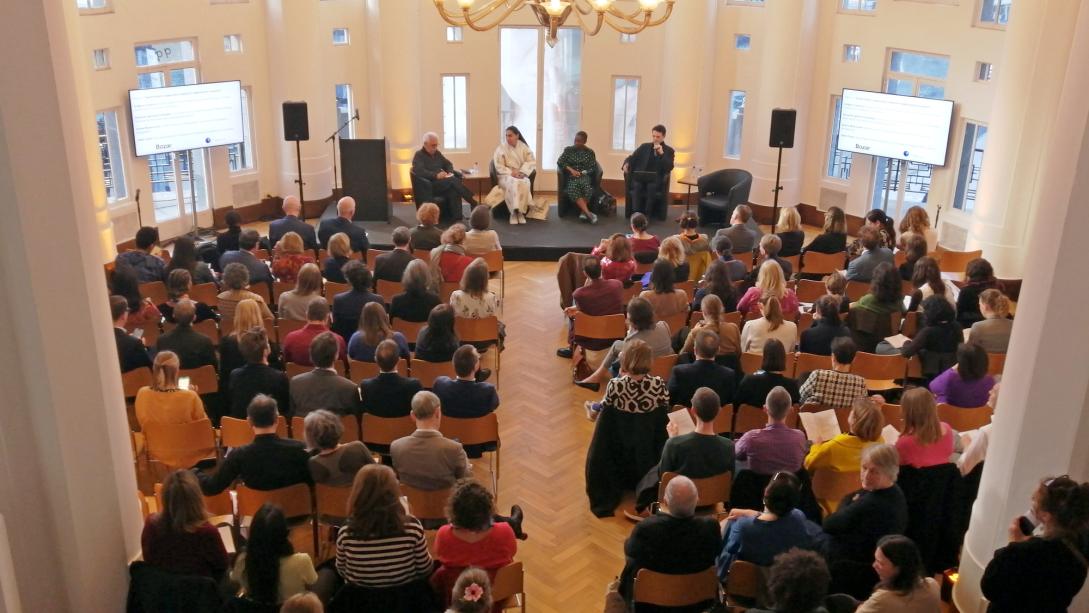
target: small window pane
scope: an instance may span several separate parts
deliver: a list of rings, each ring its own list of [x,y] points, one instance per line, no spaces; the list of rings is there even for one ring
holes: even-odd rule
[[[971,122],[966,122],[963,142],[958,171],[958,176],[954,202],[954,208],[969,213],[973,210],[979,183],[986,143],[987,127]]]
[[[242,52],[242,44],[241,35],[237,34],[233,34],[224,36],[224,50],[228,53],[238,53]]]
[[[749,50],[751,47],[751,39],[750,35],[744,34],[735,34],[735,48],[739,50]]]
[[[109,7],[109,0],[76,0],[77,6],[79,9],[84,10],[103,9]]]
[[[944,97],[944,87],[942,86],[921,83],[919,86],[918,96],[926,98],[940,99]]]
[[[118,127],[117,113],[113,110],[96,114],[96,121],[106,194],[108,201],[113,202],[125,198],[127,194]]]
[[[876,8],[877,0],[841,0],[841,9],[849,11],[874,11]]]
[[[102,70],[110,68],[109,50],[104,48],[102,49],[95,49],[93,52],[93,65],[96,70]]]
[[[135,48],[136,66],[150,66],[195,61],[193,41],[187,40],[181,40],[137,45]]]
[[[462,42],[463,38],[463,28],[459,26],[448,26],[446,29],[446,42]]]
[[[976,81],[988,81],[992,79],[993,73],[993,66],[991,63],[983,62],[977,62],[976,69]]]
[[[349,30],[346,28],[334,28],[332,38],[334,45],[346,45],[350,43],[349,34]]]
[[[629,151],[634,150],[635,144],[637,121],[637,109],[639,82],[639,78],[614,78],[612,149],[619,151]]]
[[[336,124],[338,127],[344,125],[340,130],[338,134],[340,138],[346,138],[350,139],[355,137],[355,129],[354,122],[347,121],[354,115],[353,107],[352,92],[350,84],[336,84],[335,89],[336,113]]]
[[[620,42],[624,44],[630,44],[635,42],[637,38],[637,34],[620,33]]]
[[[251,119],[250,96],[248,88],[241,88],[243,131],[244,139],[242,143],[238,143],[228,146],[228,156],[229,168],[231,172],[237,172],[254,168]]]
[[[463,150],[468,148],[467,143],[467,75],[442,75],[443,128],[443,147],[448,150],[457,149]]]
[[[982,0],[981,5],[981,10],[979,18],[980,23],[999,25],[1006,25],[1008,22],[1012,0]]]
[[[844,45],[843,50],[843,62],[856,63],[861,61],[861,45],[852,45]]]
[[[894,51],[891,55],[889,69],[894,72],[906,73],[919,76],[935,78],[944,80],[947,76],[949,67],[949,57],[899,51]]]
[[[730,102],[725,149],[725,156],[733,158],[740,157],[742,138],[744,111],[746,96],[744,91],[733,90],[730,94]]]

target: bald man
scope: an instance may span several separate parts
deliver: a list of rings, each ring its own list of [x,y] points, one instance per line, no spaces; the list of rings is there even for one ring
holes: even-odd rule
[[[630,602],[633,580],[638,571],[643,568],[657,572],[672,574],[685,574],[698,572],[714,565],[721,543],[719,524],[710,516],[694,516],[699,491],[688,477],[677,476],[670,481],[665,490],[665,508],[659,513],[646,518],[636,525],[625,544],[626,564],[621,574],[620,593]]]
[[[355,212],[356,204],[352,197],[345,196],[337,202],[337,217],[325,219],[320,222],[317,232],[321,247],[328,248],[328,240],[337,233],[342,232],[348,235],[351,245],[351,249],[356,252],[366,253],[369,246],[369,240],[365,229],[361,226],[354,224],[352,220]]]
[[[465,199],[471,207],[477,204],[472,192],[462,183],[462,175],[455,170],[452,163],[438,150],[439,143],[438,135],[433,132],[427,132],[424,137],[421,149],[415,153],[412,163],[412,173],[431,182],[432,191],[430,200],[439,203],[443,221],[460,220],[462,216],[461,200]]]
[[[292,195],[284,198],[282,208],[285,216],[270,223],[268,235],[270,244],[273,248],[286,233],[294,231],[302,237],[306,249],[316,249],[318,245],[314,228],[300,218],[302,206],[298,197]]]

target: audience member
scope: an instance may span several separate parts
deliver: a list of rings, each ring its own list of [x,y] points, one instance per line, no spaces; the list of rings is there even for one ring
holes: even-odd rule
[[[460,342],[454,329],[455,319],[453,308],[448,304],[440,304],[432,308],[427,319],[427,325],[420,329],[417,339],[414,357],[420,360],[432,362],[447,362],[452,360],[453,355],[460,346]]]
[[[125,263],[119,263],[115,267],[110,276],[109,290],[112,295],[119,295],[126,299],[128,311],[127,325],[132,328],[151,327],[158,327],[161,319],[161,313],[149,298],[142,297],[140,290],[140,283],[137,278],[137,270]]]
[[[790,206],[781,208],[779,219],[775,228],[776,236],[780,239],[781,247],[778,255],[784,258],[799,255],[805,238],[800,215],[796,207]]]
[[[321,600],[315,593],[307,591],[293,596],[285,600],[278,613],[324,613],[325,610]]]
[[[680,313],[687,313],[689,298],[684,290],[674,288],[674,265],[669,261],[662,259],[657,259],[654,263],[651,273],[650,282],[651,289],[641,292],[639,296],[650,302],[655,314],[658,319],[665,319]]]
[[[389,314],[391,319],[398,319],[408,322],[425,322],[433,308],[441,302],[439,295],[431,290],[432,284],[428,264],[422,260],[415,258],[406,267],[401,280],[403,291],[391,297]]]
[[[669,399],[666,385],[661,377],[649,374],[653,360],[651,347],[640,339],[632,339],[626,346],[620,355],[620,371],[618,376],[609,380],[602,400],[597,403],[587,401],[584,405],[588,419],[595,422],[604,406],[609,406],[619,411],[633,413],[649,413],[660,407],[668,407]]]
[[[768,298],[774,298],[778,301],[784,316],[793,321],[799,313],[799,306],[796,294],[793,290],[787,287],[783,269],[776,264],[766,262],[760,267],[755,286],[746,291],[737,304],[737,310],[746,315],[756,306]]]
[[[747,461],[749,470],[761,475],[773,475],[780,472],[795,473],[802,468],[806,452],[806,438],[803,432],[787,425],[786,420],[791,412],[792,400],[788,391],[783,386],[776,386],[769,391],[763,405],[768,418],[768,423],[764,428],[745,432],[735,445],[737,461]]]
[[[288,378],[283,371],[270,367],[268,363],[270,348],[264,328],[256,327],[242,333],[238,340],[238,348],[246,364],[231,371],[229,381],[230,415],[239,419],[247,414],[247,408],[255,396],[262,395],[271,396],[279,406],[289,407],[290,398]]]
[[[821,606],[827,594],[831,578],[827,565],[822,557],[814,552],[796,548],[776,556],[768,574],[766,586],[772,609],[763,609],[749,608],[748,613],[822,613],[825,609]]]
[[[758,238],[747,225],[752,216],[752,212],[749,206],[742,204],[734,207],[730,220],[730,226],[720,230],[715,234],[728,237],[733,245],[733,254],[742,254],[747,258],[756,250]]]
[[[467,267],[474,261],[473,257],[467,255],[464,248],[466,230],[463,224],[455,223],[442,233],[441,244],[430,251],[430,263],[433,279],[441,283],[460,283]]]
[[[113,295],[110,300],[111,315],[113,319],[115,340],[117,349],[120,368],[122,373],[143,367],[150,367],[152,363],[146,347],[141,338],[129,334],[126,330],[128,315],[128,302],[123,296]]]
[[[354,198],[346,196],[339,199],[336,206],[337,216],[322,220],[319,224],[317,231],[318,241],[322,244],[328,244],[331,237],[337,233],[345,233],[349,238],[352,251],[365,255],[369,247],[369,240],[365,228],[353,222],[356,206]]]
[[[929,388],[938,403],[945,403],[959,407],[974,407],[983,406],[991,389],[995,384],[994,378],[988,374],[988,354],[981,346],[970,343],[959,344],[956,350],[957,364],[943,372],[931,382]]]
[[[148,516],[145,521],[141,537],[143,561],[160,570],[180,575],[195,575],[209,577],[218,581],[223,577],[228,567],[228,555],[217,528],[207,521],[208,514],[197,478],[190,470],[175,470],[167,475],[163,481],[160,508],[159,512]]]
[[[297,234],[303,242],[306,250],[313,250],[319,248],[314,227],[299,218],[303,207],[298,197],[290,195],[283,199],[282,208],[285,216],[270,222],[268,233],[269,244],[274,248],[278,245],[279,241],[289,233],[293,232]]]
[[[707,387],[701,387],[694,392],[692,399],[692,412],[695,417],[695,431],[685,434],[679,434],[678,427],[672,422],[667,425],[668,439],[663,447],[659,467],[659,475],[669,472],[680,474],[692,479],[701,479],[734,472],[734,443],[727,438],[718,436],[715,431],[714,422],[721,408],[725,404],[713,390]]]
[[[844,314],[849,313],[851,305],[851,299],[846,295],[847,279],[838,271],[833,271],[820,279],[825,286],[826,293],[839,301],[839,313]]]
[[[300,483],[312,483],[308,466],[308,456],[303,442],[281,437],[277,434],[278,411],[276,399],[259,393],[249,404],[246,410],[247,419],[254,433],[254,438],[251,443],[229,450],[211,475],[198,471],[202,493],[206,496],[213,496],[223,491],[237,480],[241,480],[247,487],[258,490],[273,490]]]
[[[720,346],[720,340],[716,333],[707,329],[700,329],[693,332],[695,339],[692,343],[696,359],[692,363],[675,365],[671,372],[668,384],[670,404],[690,406],[694,394],[699,388],[709,388],[715,392],[723,405],[732,404],[735,396],[736,375],[732,369],[716,363],[715,358]]]
[[[850,331],[840,318],[840,302],[837,297],[830,295],[825,295],[818,298],[814,305],[813,318],[813,325],[801,333],[800,342],[800,352],[818,355],[832,355],[831,345],[836,338],[850,337]]]
[[[702,298],[700,305],[701,319],[693,324],[682,346],[680,353],[687,359],[691,359],[694,353],[694,347],[697,333],[704,331],[715,333],[719,341],[719,345],[716,349],[715,361],[740,372],[740,332],[737,324],[726,320],[723,311],[723,304],[718,295],[708,294]]]
[[[920,353],[923,375],[929,379],[934,377],[954,362],[956,349],[963,339],[963,331],[957,322],[953,306],[941,296],[932,296],[922,302],[922,315],[919,329],[913,337],[904,343],[900,350],[900,354],[908,358]],[[888,351],[882,345],[878,347],[877,353],[896,353]]]
[[[832,340],[831,370],[820,369],[813,371],[800,388],[802,403],[819,404],[831,407],[842,407],[851,406],[857,398],[865,398],[867,390],[865,378],[851,373],[851,365],[858,351],[853,340],[847,336]]]
[[[301,268],[305,265],[314,263],[314,256],[310,253],[306,253],[302,237],[294,232],[286,232],[278,243],[275,250],[271,266],[272,272],[279,281],[288,282],[295,281]]]
[[[235,318],[235,310],[240,302],[249,299],[257,303],[263,319],[273,320],[274,318],[263,297],[256,293],[249,291],[250,275],[245,265],[235,262],[224,266],[222,278],[222,292],[217,295],[218,310],[223,321],[229,322]]]
[[[372,275],[363,263],[357,260],[351,260],[343,267],[342,272],[350,285],[351,290],[337,294],[333,299],[332,310],[333,319],[332,330],[344,338],[350,339],[358,328],[362,311],[365,305],[374,302],[384,306],[384,301],[382,297],[372,292]]]
[[[450,604],[445,613],[486,613],[492,610],[493,605],[492,590],[488,574],[480,569],[471,567],[464,570],[458,577],[452,591]]]
[[[343,267],[351,258],[351,244],[348,235],[342,232],[338,232],[330,237],[327,244],[328,257],[323,262],[322,276],[328,281],[338,283],[348,283],[342,271]]]
[[[1013,320],[1009,318],[1010,310],[1010,300],[1000,291],[994,288],[985,290],[979,294],[979,310],[983,319],[972,324],[968,338],[968,343],[980,345],[987,353],[1006,354],[1013,325]]]
[[[873,209],[867,213],[864,219],[864,227],[870,227],[878,232],[880,247],[887,248],[890,252],[897,248],[896,233],[893,219],[880,209]],[[860,236],[849,245],[847,251],[848,258],[853,259],[859,257],[866,248]]]
[[[662,242],[659,248],[657,259],[662,259],[666,260],[672,264],[674,268],[674,279],[681,281],[689,280],[690,276],[690,268],[685,254],[684,245],[680,238],[675,235],[665,238]],[[647,279],[644,277],[643,286],[647,286]]]
[[[216,241],[217,251],[220,256],[229,251],[235,251],[239,249],[239,238],[242,231],[242,218],[240,213],[235,210],[229,210],[226,214],[224,220],[227,225],[227,230],[216,235]],[[218,271],[223,270],[218,267],[218,260],[213,266]]]
[[[252,229],[244,229],[239,236],[239,248],[235,251],[228,251],[221,256],[219,262],[220,268],[225,271],[230,264],[239,263],[246,267],[249,274],[248,282],[272,282],[272,274],[267,264],[256,256],[259,246],[260,237],[257,231]]]
[[[689,271],[687,278],[675,277],[676,281],[681,282],[688,280],[697,280],[704,276],[709,264],[713,259],[708,236],[698,232],[699,220],[697,215],[691,212],[682,214],[678,221],[679,231],[676,236],[682,244]]]
[[[169,272],[166,283],[167,295],[167,301],[158,305],[159,312],[165,321],[171,323],[176,323],[172,311],[179,301],[190,300],[189,295],[192,285],[192,279],[189,271],[182,269],[176,269]],[[218,315],[206,304],[196,301],[192,301],[195,308],[195,322],[200,322],[209,319],[218,319]]]
[[[733,312],[737,310],[737,298],[730,271],[729,263],[716,258],[709,264],[702,281],[702,286],[696,289],[691,306],[693,310],[701,310],[701,303],[703,298],[709,295],[716,295],[722,303],[724,312]]]
[[[724,262],[727,266],[729,274],[731,280],[740,280],[745,278],[748,273],[748,269],[745,263],[737,259],[733,255],[733,244],[729,237],[717,232],[712,242],[713,248],[718,257],[718,260]]]
[[[446,516],[449,522],[438,529],[434,543],[434,552],[438,566],[431,578],[431,583],[439,595],[450,594],[461,573],[469,567],[477,567],[487,572],[489,577],[493,577],[498,569],[511,563],[517,549],[516,534],[511,524],[501,521],[494,521],[495,507],[494,497],[483,485],[471,479],[463,479],[457,483],[446,503]]]
[[[904,429],[895,444],[902,465],[923,468],[948,463],[954,449],[954,433],[949,424],[940,421],[933,395],[925,388],[913,388],[904,392],[901,401],[904,423]]]
[[[658,237],[647,232],[649,222],[647,216],[642,213],[634,213],[630,218],[630,225],[632,233],[628,238],[633,255],[646,252],[652,252],[656,255],[661,243]]]
[[[393,330],[383,304],[379,302],[369,302],[363,306],[361,318],[359,320],[359,329],[352,334],[347,347],[349,357],[354,360],[366,362],[373,362],[378,344],[386,340],[394,340],[400,351],[400,357],[408,359],[411,355],[407,340],[402,333]]]
[[[763,351],[761,368],[755,372],[745,374],[741,380],[733,402],[735,406],[744,405],[759,406],[763,405],[769,393],[776,387],[782,387],[788,394],[792,403],[800,403],[800,395],[797,381],[783,374],[787,369],[787,356],[783,343],[776,339],[768,339],[764,346]]]
[[[967,263],[965,274],[965,281],[957,297],[956,308],[958,320],[963,328],[969,328],[976,323],[983,320],[983,316],[979,309],[979,299],[981,294],[988,289],[996,289],[1001,291],[1001,285],[994,275],[993,268],[987,260],[980,258],[976,258]]]
[[[200,398],[197,393],[189,389],[182,389],[178,387],[179,371],[179,357],[171,351],[161,351],[156,355],[153,365],[153,382],[151,386],[140,387],[136,395],[134,412],[138,424],[143,428],[149,423],[164,424],[186,424],[207,418]]]
[[[882,413],[876,404],[868,398],[860,397],[853,401],[848,418],[848,431],[837,435],[828,441],[815,440],[804,460],[805,468],[812,473],[816,470],[826,469],[841,472],[856,472],[862,464],[862,457],[864,450],[880,441],[884,420]],[[832,507],[838,501],[823,501]]]
[[[1077,482],[1065,476],[1043,479],[1033,494],[1030,514],[1014,518],[1009,527],[1009,544],[997,550],[985,569],[981,582],[982,593],[990,601],[989,612],[994,613],[1009,613],[1026,611],[1057,612],[1066,611],[1085,582],[1089,552],[1086,542],[1086,531],[1089,526],[1089,484]],[[1021,523],[1035,524],[1031,536],[1021,529]]]
[[[759,244],[759,254],[763,260],[759,266],[748,277],[750,282],[755,282],[763,265],[770,261],[776,262],[780,267],[784,277],[789,280],[794,272],[792,263],[780,256],[782,245],[781,239],[776,234],[768,234],[761,238]]]
[[[321,295],[312,297],[306,309],[306,325],[287,334],[284,338],[282,344],[282,350],[285,362],[306,366],[314,366],[310,357],[310,350],[313,339],[319,335],[330,331],[330,308],[328,303]],[[342,337],[332,332],[338,347],[336,358],[342,361],[346,358],[348,351],[347,345]]]
[[[917,546],[908,537],[897,535],[886,535],[879,540],[875,551],[873,567],[880,580],[873,594],[856,609],[856,613],[934,613],[942,609],[939,586],[933,578],[928,576]]]
[[[489,274],[487,264],[482,258],[476,258],[465,268],[460,280],[460,289],[453,291],[450,298],[450,303],[454,310],[456,317],[472,319],[477,319],[498,316],[500,305],[500,299],[496,294],[488,289]]]
[[[196,312],[195,303],[187,299],[178,302],[173,311],[176,326],[158,338],[156,345],[157,352],[170,351],[176,354],[182,369],[195,369],[207,365],[218,367],[218,362],[212,340],[203,334],[195,331],[192,327]]]
[[[982,426],[968,437],[968,443],[964,446],[964,450],[955,462],[960,470],[962,475],[966,476],[970,473],[985,460],[989,444],[990,433],[993,427],[993,421]],[[988,396],[987,405],[994,411],[997,407],[997,401],[999,393],[1000,383],[996,382]],[[962,439],[966,436],[962,432]]]
[[[392,231],[391,238],[394,249],[380,254],[375,258],[374,267],[374,275],[375,279],[398,283],[402,280],[405,270],[409,264],[416,259],[412,254],[409,245],[411,237],[409,228],[400,225]]]
[[[805,251],[811,251],[829,254],[834,254],[846,251],[847,241],[846,215],[840,207],[832,206],[826,211],[821,234],[814,238],[803,250],[803,259]]]
[[[912,295],[907,311],[921,310],[920,306],[923,301],[931,296],[940,296],[946,299],[955,308],[956,301],[955,296],[957,290],[951,283],[943,279],[938,263],[935,259],[928,256],[923,256],[917,260],[912,274],[911,281],[915,290]]]
[[[281,293],[278,299],[278,307],[277,314],[280,320],[307,321],[307,311],[311,302],[317,299],[326,301],[322,294],[323,286],[322,275],[316,264],[307,263],[300,268],[297,275],[295,287],[291,290]]]
[[[877,229],[869,225],[864,225],[859,232],[859,240],[864,250],[859,256],[851,260],[848,264],[845,276],[848,281],[870,282],[877,265],[883,263],[894,264],[894,257],[892,251],[883,245],[882,237]]]
[[[441,242],[442,230],[437,227],[440,217],[440,209],[434,202],[425,202],[420,204],[416,212],[416,217],[419,224],[410,232],[410,245],[413,250],[424,250],[429,251],[439,246]]]
[[[610,238],[602,240],[598,247],[594,248],[590,254],[601,257],[602,277],[606,279],[614,279],[625,283],[635,274],[636,262],[633,258],[630,242],[623,234],[614,234]]]
[[[467,255],[474,256],[482,256],[489,252],[502,250],[496,231],[490,229],[492,216],[490,207],[482,204],[474,206],[470,214],[469,223],[471,228],[466,234],[464,244]]]
[[[627,320],[628,332],[623,340],[614,342],[598,367],[591,375],[580,381],[576,381],[577,385],[597,392],[601,382],[608,380],[610,369],[618,359],[621,353],[626,350],[634,340],[641,340],[649,346],[651,351],[651,358],[673,354],[671,335],[668,325],[662,321],[655,322],[653,307],[645,298],[636,297],[629,301],[627,308]]]
[[[260,305],[252,299],[245,299],[238,302],[234,314],[234,319],[228,321],[229,328],[225,327],[221,336],[219,346],[219,370],[221,391],[225,392],[229,389],[231,372],[247,363],[240,349],[240,341],[243,334],[251,329],[264,327]]]
[[[889,263],[883,262],[875,267],[869,290],[852,308],[859,308],[878,315],[890,315],[896,312],[904,313],[905,309],[902,298],[902,284],[895,268]]]
[[[931,227],[929,217],[924,207],[920,206],[912,206],[906,210],[900,224],[900,245],[903,246],[913,236],[922,236],[926,241],[927,245],[933,248],[937,248],[938,244],[938,236],[936,231]]]
[[[379,374],[374,377],[362,380],[358,389],[362,412],[385,418],[405,417],[410,414],[414,396],[423,388],[418,379],[402,376],[396,370],[401,357],[400,349],[396,342],[389,338],[380,342],[375,352],[375,361],[379,368]]]
[[[765,343],[771,339],[779,340],[785,348],[793,351],[798,339],[796,323],[787,319],[782,309],[780,301],[773,294],[762,298],[759,303],[762,317],[746,321],[741,332],[741,348],[743,352],[754,353],[762,353]],[[765,269],[776,269],[772,266]]]
[[[446,417],[461,418],[472,418],[481,417],[494,411],[499,405],[499,398],[494,385],[481,381],[478,375],[480,371],[480,355],[472,345],[463,345],[454,353],[453,362],[456,378],[441,376],[434,381],[433,392],[439,397],[443,413]]]
[[[278,604],[297,594],[305,592],[316,582],[318,577],[309,554],[295,551],[290,539],[288,525],[281,507],[273,502],[265,502],[256,512],[250,524],[244,549],[239,552],[231,572],[231,579],[239,583],[246,597],[251,601],[262,604]]]
[[[612,344],[608,339],[592,339],[574,335],[574,324],[573,319],[577,313],[593,316],[602,316],[624,313],[623,296],[623,284],[619,280],[602,278],[602,263],[597,257],[587,257],[583,263],[583,271],[586,277],[585,284],[573,291],[573,305],[565,309],[565,315],[572,318],[568,338],[568,346],[557,349],[557,356],[570,359],[573,355],[572,344],[577,344],[588,350],[604,350]]]
[[[723,546],[716,563],[720,579],[725,582],[732,564],[736,559],[763,567],[770,567],[778,555],[795,548],[814,549],[821,534],[821,528],[807,519],[802,511],[797,508],[801,497],[801,487],[798,478],[790,472],[776,472],[764,490],[763,511],[748,509],[733,508],[722,523],[723,533]]]
[[[158,281],[164,281],[166,276],[166,262],[156,254],[159,250],[159,233],[157,228],[145,226],[139,229],[135,236],[135,249],[119,253],[115,259],[115,264],[119,266],[123,264],[131,267],[135,271],[138,282],[143,283]]]
[[[309,470],[314,483],[335,487],[350,487],[359,468],[374,462],[371,452],[363,442],[356,440],[346,443],[340,442],[344,432],[344,425],[341,417],[325,409],[318,409],[307,414],[304,421],[304,435],[307,447],[313,453],[308,462]]]
[[[901,248],[905,255],[905,260],[898,268],[901,279],[905,281],[911,281],[917,261],[921,258],[926,256],[928,252],[928,246],[924,236],[913,234],[905,239],[901,238]]]
[[[391,452],[393,467],[404,484],[426,491],[434,491],[452,487],[458,480],[469,476],[470,470],[466,453],[461,444],[444,437],[439,430],[442,415],[439,398],[431,392],[420,391],[412,398],[412,416],[417,426],[414,434],[392,441]]]
[[[173,247],[170,262],[166,268],[165,275],[168,279],[173,270],[183,270],[189,274],[192,282],[199,284],[215,282],[215,276],[208,264],[198,258],[195,241],[191,236],[183,235],[174,239]]]
[[[295,417],[304,417],[318,409],[326,409],[338,415],[354,415],[360,413],[360,401],[358,388],[352,381],[339,375],[333,366],[343,348],[343,340],[331,332],[322,332],[311,339],[308,351],[309,362],[314,366],[313,370],[293,376],[289,384],[291,415]]]

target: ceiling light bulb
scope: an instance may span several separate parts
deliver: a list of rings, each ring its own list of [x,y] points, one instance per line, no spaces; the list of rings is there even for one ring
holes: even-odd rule
[[[594,0],[594,5],[597,11],[603,11],[608,10],[613,0]]]
[[[561,0],[548,0],[542,3],[542,8],[551,16],[556,17],[562,14],[569,4],[569,2]]]
[[[458,5],[463,9],[467,9],[471,8],[475,0],[458,0]]]
[[[653,11],[659,4],[660,0],[639,0],[639,3],[645,11]]]

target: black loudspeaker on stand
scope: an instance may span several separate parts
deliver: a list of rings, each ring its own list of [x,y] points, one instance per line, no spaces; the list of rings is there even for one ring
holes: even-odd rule
[[[296,142],[297,170],[297,182],[299,186],[299,192],[300,204],[304,203],[304,184],[301,169],[301,141],[309,140],[308,112],[306,102],[286,101],[282,104],[283,110],[284,140]]]
[[[783,188],[780,184],[781,176],[782,152],[784,148],[793,148],[797,112],[793,109],[781,109],[777,108],[772,110],[769,141],[769,147],[778,148],[777,170],[775,183],[773,205],[773,213],[771,221],[771,232],[773,233],[777,221],[779,194]]]

